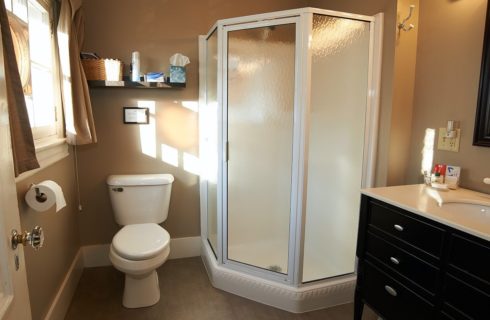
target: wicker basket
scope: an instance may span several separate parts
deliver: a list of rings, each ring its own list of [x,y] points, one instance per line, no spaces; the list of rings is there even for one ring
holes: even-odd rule
[[[120,60],[114,59],[82,59],[81,61],[84,69],[87,80],[98,80],[117,81],[121,81],[123,76],[123,64]]]

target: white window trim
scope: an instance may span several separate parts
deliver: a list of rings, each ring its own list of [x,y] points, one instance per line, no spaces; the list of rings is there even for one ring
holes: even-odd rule
[[[46,168],[56,163],[65,158],[69,155],[69,148],[65,138],[51,137],[44,141],[40,140],[36,141],[36,154],[40,167],[36,169],[25,172],[19,175],[15,180],[17,183],[36,174]]]

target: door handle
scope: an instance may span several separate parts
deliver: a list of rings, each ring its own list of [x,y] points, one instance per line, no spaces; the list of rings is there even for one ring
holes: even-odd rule
[[[43,229],[39,226],[35,226],[31,232],[24,231],[21,235],[16,229],[12,230],[11,235],[11,247],[14,251],[20,243],[25,246],[28,244],[33,248],[37,250],[43,246],[44,242],[44,234]]]

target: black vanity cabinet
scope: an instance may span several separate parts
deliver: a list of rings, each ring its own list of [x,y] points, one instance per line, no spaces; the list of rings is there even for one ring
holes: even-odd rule
[[[362,194],[357,250],[358,264],[358,276],[355,294],[355,311],[354,320],[361,320],[363,305],[367,304],[382,318],[386,320],[461,319],[490,320],[490,242]]]

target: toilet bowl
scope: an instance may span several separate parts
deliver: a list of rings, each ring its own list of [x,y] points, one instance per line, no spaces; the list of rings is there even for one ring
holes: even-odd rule
[[[170,237],[167,231],[158,225],[151,223],[139,224],[124,226],[114,237],[110,249],[110,253],[109,257],[114,267],[125,274],[125,285],[123,297],[123,306],[130,308],[136,308],[150,306],[158,302],[160,298],[160,289],[156,269],[162,265],[168,258],[170,251]]]
[[[115,268],[125,274],[125,282],[122,306],[129,308],[137,308],[150,306],[156,304],[160,298],[160,291],[157,270],[167,259],[170,252],[170,234],[158,224],[167,219],[173,176],[168,174],[152,174],[150,175],[113,175],[108,177],[107,182],[116,222],[123,227],[114,235],[110,248],[109,258]]]

